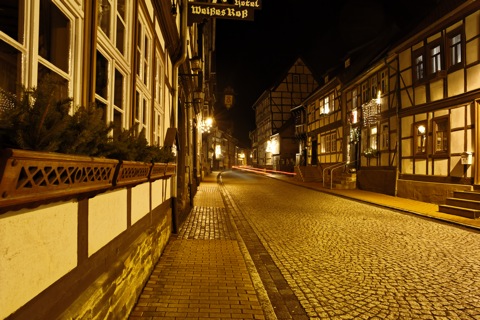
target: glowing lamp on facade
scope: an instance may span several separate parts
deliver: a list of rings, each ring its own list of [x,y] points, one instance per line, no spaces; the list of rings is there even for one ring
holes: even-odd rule
[[[420,125],[419,127],[418,125],[418,132],[420,135],[424,135],[426,131],[426,129],[424,125]]]
[[[377,97],[376,100],[377,104],[380,104],[381,102],[381,93],[380,89],[377,93]]]
[[[220,145],[216,145],[215,148],[215,153],[216,157],[217,157],[221,156],[222,152],[221,154],[221,147]]]

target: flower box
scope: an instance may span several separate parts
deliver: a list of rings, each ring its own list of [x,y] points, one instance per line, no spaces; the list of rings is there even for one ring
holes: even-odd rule
[[[165,172],[165,177],[167,177],[167,178],[172,176],[175,175],[176,171],[176,164],[174,163],[168,163]]]
[[[102,192],[112,187],[115,170],[119,162],[118,160],[107,159],[84,156],[70,155],[48,152],[31,151],[12,149],[2,149],[0,153],[0,212],[17,208],[41,204],[54,200],[66,199],[88,193],[93,194]]]
[[[116,186],[131,186],[142,183],[149,181],[150,172],[152,168],[152,164],[148,163],[132,161],[121,161],[116,171],[113,184]]]

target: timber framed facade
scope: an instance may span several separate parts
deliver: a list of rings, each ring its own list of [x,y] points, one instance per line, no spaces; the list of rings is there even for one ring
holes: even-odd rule
[[[363,62],[347,57],[344,68],[292,111],[297,119],[297,138],[306,137],[307,160],[303,165],[325,167],[345,162],[345,170],[356,171],[356,188],[429,202],[441,204],[457,190],[474,190],[480,181],[480,175],[477,170],[480,160],[476,155],[479,147],[480,135],[476,125],[480,119],[480,10],[477,2],[460,0],[446,3],[433,10],[430,16],[412,32],[394,43],[388,42],[374,48],[379,54],[373,55],[371,60]],[[298,130],[306,128],[306,134]]]
[[[318,86],[311,72],[300,57],[294,63],[288,70],[278,83],[262,94],[252,107],[255,111],[256,131],[250,135],[256,138],[253,147],[253,164],[261,168],[266,168],[279,170],[283,166],[291,166],[290,172],[292,171],[297,149],[294,139],[294,125],[293,121],[288,122],[292,118],[291,109],[297,106]],[[288,124],[292,126],[292,130],[287,130],[284,125]],[[285,134],[289,135],[284,137]]]

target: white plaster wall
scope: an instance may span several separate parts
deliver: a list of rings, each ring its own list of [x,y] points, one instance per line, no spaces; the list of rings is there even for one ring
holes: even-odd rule
[[[48,206],[43,206],[33,210],[24,210],[0,216],[0,319],[3,319],[18,309],[76,266],[77,262],[77,217],[78,205],[75,201]]]
[[[423,84],[422,86],[415,87],[415,104],[417,105],[426,103],[426,88]]]
[[[407,174],[412,174],[413,172],[413,160],[411,159],[403,159],[402,162],[402,173]]]
[[[157,207],[163,203],[165,201],[170,198],[170,194],[169,189],[170,191],[171,180],[169,179],[161,179],[154,181],[152,184],[152,209]]]
[[[430,97],[431,101],[435,101],[440,100],[444,98],[444,81],[445,80],[441,79],[437,81],[435,81],[430,83]]]
[[[434,162],[434,172],[435,176],[448,176],[449,174],[449,170],[448,163],[449,163],[448,159],[435,159]]]
[[[480,39],[479,40],[478,38],[471,41],[466,44],[466,61],[467,65],[469,65],[479,60],[480,59],[479,55]]]
[[[420,159],[416,159],[418,160],[415,160],[415,174],[420,174],[424,175],[427,174],[427,160]]]
[[[150,183],[143,183],[132,188],[132,206],[131,221],[133,225],[135,223],[150,212]]]
[[[461,69],[448,75],[448,96],[450,97],[464,93],[464,89],[465,85],[464,80],[464,69]]]
[[[452,129],[457,128],[461,128],[463,129],[465,125],[465,110],[464,106],[459,108],[455,108],[451,110],[451,119],[450,117],[451,124],[450,126]],[[460,142],[463,142],[463,138],[462,141]]]
[[[480,88],[480,65],[477,65],[468,69],[467,70],[467,90],[470,91]]]
[[[464,152],[464,131],[456,131],[451,133],[451,153],[460,153]]]
[[[88,233],[88,254],[90,256],[104,246],[127,228],[127,189],[124,188],[107,193],[101,194],[89,200]]]

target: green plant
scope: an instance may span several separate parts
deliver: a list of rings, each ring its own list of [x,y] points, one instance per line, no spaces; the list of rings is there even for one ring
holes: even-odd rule
[[[94,156],[103,156],[105,151],[104,150],[109,142],[109,133],[114,127],[113,123],[106,125],[103,116],[103,109],[99,108],[94,105],[87,108],[82,106],[76,108],[73,115],[70,120],[64,134],[58,151],[62,153],[87,155]]]
[[[61,143],[64,134],[70,119],[69,111],[72,103],[72,99],[58,99],[57,91],[57,87],[51,79],[46,78],[40,83],[38,87],[30,90],[22,87],[17,95],[3,90],[0,91],[1,102],[0,109],[0,147],[5,148],[9,147],[30,150],[57,151]]]
[[[103,157],[121,160],[152,162],[172,162],[175,158],[169,147],[149,146],[143,129],[138,133],[138,125],[128,129],[113,130],[113,136],[110,134],[114,128],[113,123],[106,124],[103,115],[104,110],[93,105],[88,107],[79,106],[73,109],[71,116],[72,99],[59,100],[57,92],[59,88],[57,83],[46,78],[37,87],[30,90],[21,87],[18,95],[0,89],[0,149],[7,148],[13,148],[29,150],[45,151]]]

